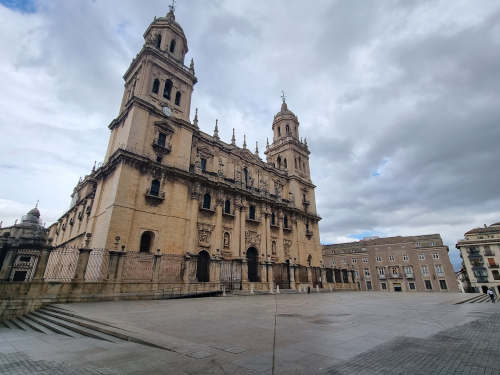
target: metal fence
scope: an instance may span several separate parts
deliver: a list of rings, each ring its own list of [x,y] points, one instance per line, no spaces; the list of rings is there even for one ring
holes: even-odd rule
[[[51,252],[48,260],[44,276],[45,281],[69,282],[74,278],[79,256],[79,250],[76,248],[59,248]]]
[[[107,279],[109,264],[109,252],[104,249],[95,249],[90,252],[89,259],[85,274],[85,281],[91,282],[100,281]]]

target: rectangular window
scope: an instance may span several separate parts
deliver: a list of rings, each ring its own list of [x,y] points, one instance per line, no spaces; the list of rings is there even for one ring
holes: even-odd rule
[[[422,274],[425,276],[427,276],[429,273],[428,269],[426,265],[422,265],[421,267],[422,271]]]
[[[370,276],[370,272],[368,268],[364,268],[364,272],[365,276]]]
[[[439,280],[440,286],[442,290],[446,290],[447,289],[447,285],[445,280]]]
[[[433,253],[433,256],[432,254],[433,259],[439,259],[439,253]]]
[[[404,254],[402,258],[403,258],[403,261],[408,261],[409,258],[408,255]]]
[[[420,253],[419,256],[419,260],[425,260],[425,254],[424,253]]]
[[[207,159],[203,158],[201,158],[201,169],[204,173],[206,171],[207,165]]]
[[[416,245],[416,247],[422,247],[422,243],[421,242],[417,242]]]
[[[393,262],[394,260],[394,256],[391,255],[387,258],[389,258],[389,261]]]
[[[383,267],[378,267],[378,271],[379,275],[385,275],[385,271]]]
[[[362,259],[363,263],[368,263],[368,258],[367,257],[363,257]]]
[[[158,140],[158,145],[159,145],[163,147],[165,147],[166,141],[166,135],[163,133],[159,133]]]
[[[425,285],[427,290],[432,290],[432,285],[430,280],[425,280]]]
[[[406,266],[405,268],[405,272],[408,276],[409,275],[413,274],[413,270],[412,266]]]
[[[409,283],[409,289],[411,290],[415,290],[415,283]]]
[[[382,260],[383,259],[379,256],[377,256],[376,259],[377,262],[381,262]]]
[[[357,263],[357,259],[356,258],[352,258],[352,263],[355,264]]]
[[[386,284],[385,283],[381,283],[381,289],[386,290],[387,288]]]
[[[372,290],[372,286],[371,281],[368,281],[366,282],[367,290]]]
[[[439,274],[444,274],[444,272],[443,268],[441,264],[437,264],[436,266],[435,264],[436,273]]]

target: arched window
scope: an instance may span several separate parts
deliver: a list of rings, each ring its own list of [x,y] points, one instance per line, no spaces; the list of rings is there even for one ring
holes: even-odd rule
[[[167,80],[166,80],[163,93],[163,97],[164,97],[169,100],[170,100],[171,96],[171,92],[173,84],[171,80],[169,79]]]
[[[249,217],[251,220],[255,220],[255,207],[254,205],[250,205],[249,210]]]
[[[150,252],[152,243],[154,238],[154,233],[150,231],[146,231],[141,235],[140,246],[140,252]]]
[[[277,161],[278,169],[281,169],[281,158],[282,157],[278,156]]]
[[[283,219],[284,224],[284,228],[288,228],[288,217],[285,215]]]
[[[156,179],[152,181],[150,191],[150,195],[157,196],[159,195],[160,189],[160,181]]]
[[[295,158],[295,167],[297,170],[297,158]]]
[[[198,282],[209,282],[210,278],[210,256],[208,252],[204,250],[198,254],[196,277]]]
[[[160,34],[158,34],[156,38],[156,48],[160,49],[161,45],[162,38]]]
[[[272,241],[272,255],[276,255],[276,241]]]
[[[278,136],[281,136],[281,131],[279,126],[278,129]]]
[[[211,205],[211,198],[210,194],[206,193],[203,198],[203,208],[208,209],[210,209]]]
[[[156,94],[158,94],[160,85],[160,81],[157,79],[155,79],[153,83],[152,92]]]
[[[165,147],[166,141],[166,134],[162,133],[159,133],[158,138],[157,144],[160,146]]]
[[[181,98],[181,92],[179,91],[176,92],[175,101],[175,105],[180,106]]]
[[[224,208],[224,212],[228,214],[232,213],[231,212],[231,204],[230,200],[226,200],[225,203]]]
[[[289,125],[287,123],[286,128],[286,134],[289,135],[290,131]]]
[[[287,162],[286,157],[283,162],[284,168],[287,169]]]
[[[245,182],[245,187],[249,186],[248,185],[248,171],[246,167],[245,168],[244,166],[243,171]]]
[[[174,53],[175,49],[176,43],[175,39],[173,39],[170,44],[170,45],[169,49],[170,53]]]
[[[275,213],[273,212],[272,211],[271,218],[271,224],[274,225],[275,225],[276,221]]]
[[[311,266],[312,262],[312,256],[310,255],[308,255],[307,262],[308,266]]]

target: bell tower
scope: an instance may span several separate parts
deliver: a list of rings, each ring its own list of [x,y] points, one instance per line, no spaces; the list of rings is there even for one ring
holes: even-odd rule
[[[188,51],[187,39],[181,26],[175,21],[174,6],[170,5],[170,10],[165,17],[156,17],[143,34],[145,42],[143,48],[133,60],[130,66],[124,75],[125,85],[124,93],[120,109],[120,114],[122,113],[131,99],[135,97],[142,99],[172,116],[189,122],[192,91],[194,85],[197,81],[194,70],[194,63],[192,59],[189,67],[184,65],[185,56]]]
[[[284,94],[283,93],[281,109],[274,117],[272,126],[273,132],[273,142],[267,149],[265,153],[267,157],[267,162],[274,164],[275,168],[286,170],[289,175],[299,177],[310,181],[309,158],[310,153],[308,149],[307,143],[299,138],[299,122],[297,116],[291,111],[288,108]]]

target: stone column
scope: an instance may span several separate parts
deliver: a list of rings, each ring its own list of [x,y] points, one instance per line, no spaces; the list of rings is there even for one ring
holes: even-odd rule
[[[242,270],[241,274],[242,288],[244,290],[248,289],[248,263],[246,258],[242,258]]]
[[[273,272],[272,266],[273,266],[272,262],[268,261],[266,262],[267,274],[267,281],[269,285],[269,290],[272,291],[274,287]]]
[[[240,231],[241,223],[240,225],[241,215],[239,206],[235,203],[234,213],[235,217],[234,223],[233,234],[231,240],[232,256],[235,257],[241,257],[241,253],[240,244],[241,243],[240,236],[241,236]]]
[[[245,257],[246,257],[246,237],[245,239],[246,233],[246,208],[245,206],[241,206],[240,221],[241,226],[240,227],[240,256]]]
[[[0,281],[5,281],[9,280],[10,273],[17,251],[12,249],[13,250],[8,250],[8,251],[4,259],[2,267],[0,271]]]
[[[283,238],[284,240],[283,227],[284,223],[283,222],[283,216],[280,212],[278,215],[278,221],[280,228],[278,233],[277,248],[277,254],[279,257],[279,262],[283,262],[284,257],[284,253]]]
[[[38,260],[36,271],[33,278],[33,281],[43,281],[43,279],[48,261],[50,253],[50,249],[42,249],[40,252],[40,256]]]
[[[192,258],[188,256],[187,255],[184,259],[184,268],[183,281],[184,283],[188,283],[190,282],[189,278],[191,267],[191,262]]]
[[[158,289],[159,275],[160,267],[160,263],[162,260],[162,255],[156,254],[155,253],[153,260],[152,275],[153,291],[157,290]]]
[[[125,261],[126,253],[127,252],[119,251],[113,251],[114,255],[117,259],[116,260],[116,270],[114,276],[115,283],[114,288],[114,294],[116,295],[121,293],[121,284],[123,276],[123,270]]]
[[[289,264],[288,267],[289,267],[290,283],[290,288],[295,290],[296,289],[295,274],[295,266],[291,264]]]
[[[198,237],[197,218],[198,220],[199,203],[198,199],[200,194],[194,191],[191,195],[191,202],[190,225],[190,230],[188,235],[189,243],[187,251],[194,252],[192,253],[197,253]]]
[[[325,288],[327,287],[326,269],[323,266],[321,269],[321,279],[322,287]]]
[[[263,261],[259,263],[260,281],[262,282],[266,282],[268,281],[267,276],[267,265],[265,261]]]
[[[311,266],[308,266],[307,269],[308,283],[312,283],[312,271]]]
[[[72,282],[83,282],[85,278],[85,274],[87,267],[91,250],[91,249],[86,248],[83,248],[79,249],[79,255],[76,268],[74,278],[73,276]]]
[[[222,240],[223,242],[223,235],[222,220],[223,204],[223,200],[221,199],[217,199],[216,204],[216,222],[215,226],[214,247],[216,251],[215,253],[219,255],[222,255],[223,245]]]
[[[109,281],[113,281],[116,279],[117,275],[117,269],[119,257],[122,252],[120,251],[113,250],[108,252],[109,256],[108,276],[107,279]]]

